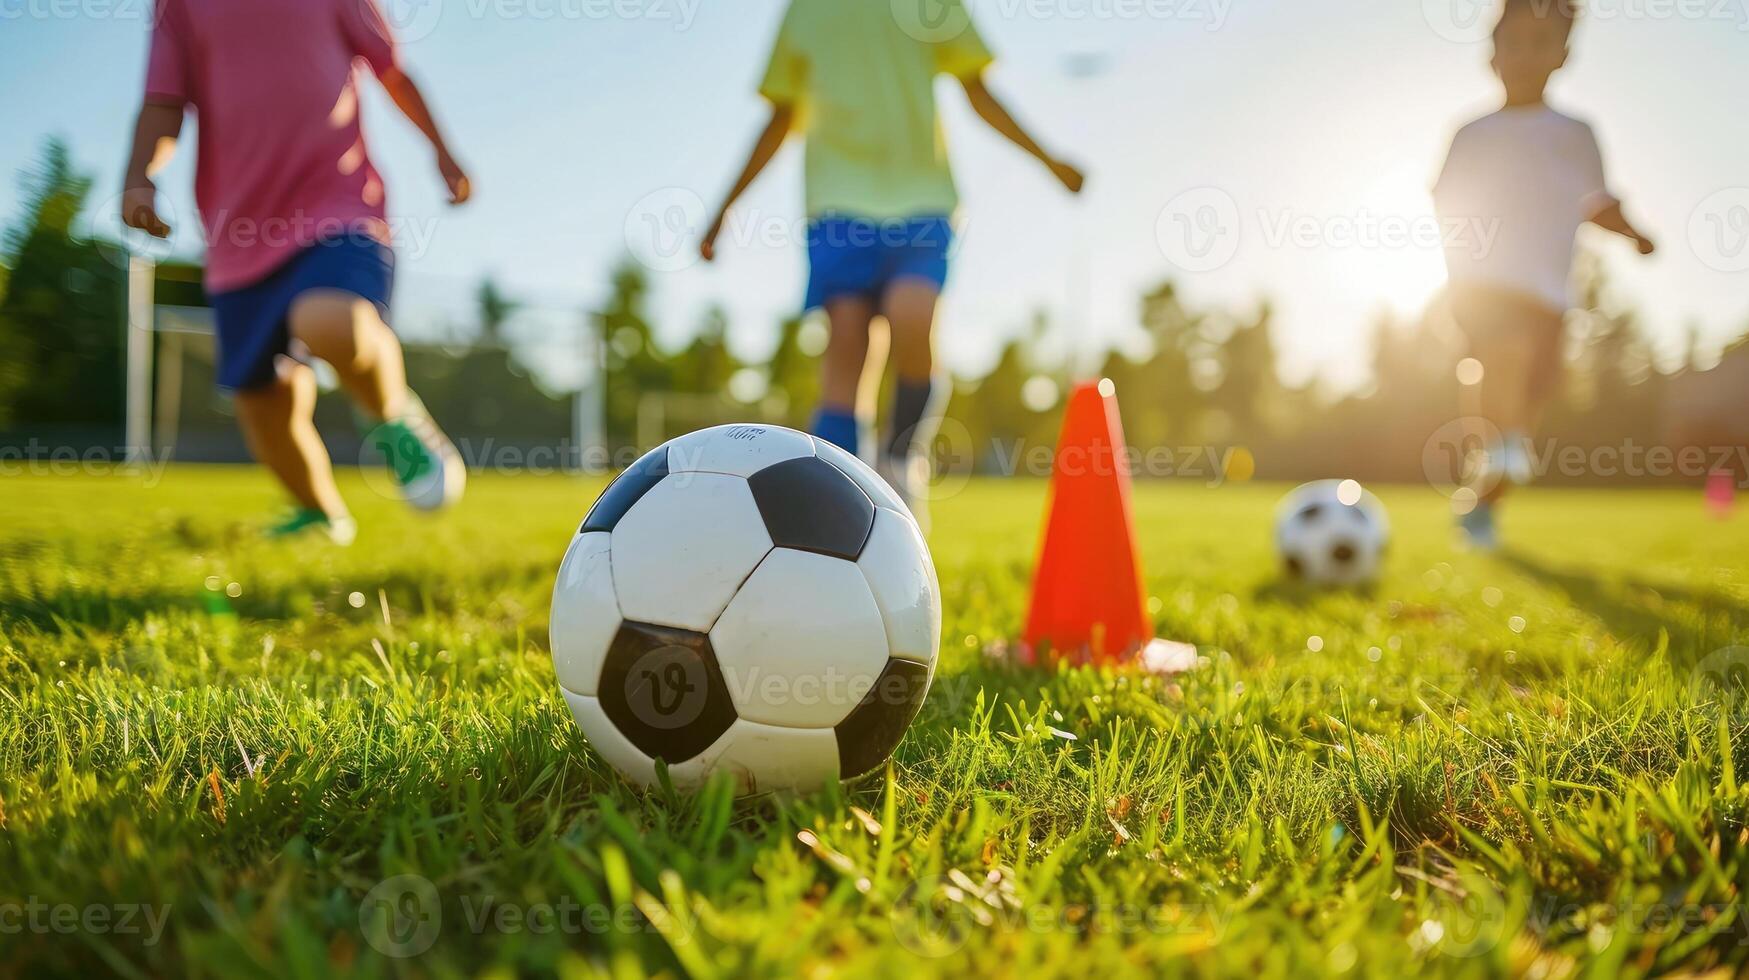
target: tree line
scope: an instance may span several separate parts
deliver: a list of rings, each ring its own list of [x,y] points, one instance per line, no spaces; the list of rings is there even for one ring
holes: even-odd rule
[[[1274,319],[1267,303],[1247,312],[1195,306],[1167,278],[1137,299],[1142,343],[1106,354],[1097,374],[1116,384],[1126,436],[1144,476],[1299,479],[1339,475],[1374,481],[1436,479],[1449,460],[1463,346],[1437,302],[1413,320],[1380,319],[1372,331],[1370,384],[1341,395],[1285,384],[1278,373]],[[51,140],[20,179],[22,211],[0,240],[0,446],[35,439],[114,446],[120,439],[124,394],[126,249],[76,232],[93,188],[62,142]],[[705,423],[754,419],[804,427],[818,392],[816,357],[823,342],[822,325],[799,315],[777,324],[777,345],[763,362],[747,362],[730,350],[728,315],[711,307],[678,349],[662,345],[650,311],[652,281],[629,256],[612,269],[606,299],[587,314],[604,358],[603,422],[609,446],[629,452]],[[1739,341],[1716,364],[1693,344],[1676,365],[1658,365],[1638,315],[1611,300],[1602,264],[1584,264],[1581,310],[1571,318],[1563,394],[1545,426],[1550,445],[1573,448],[1749,443],[1749,346]],[[572,435],[572,399],[536,383],[535,355],[504,333],[520,304],[489,279],[479,284],[467,334],[458,343],[409,350],[409,370],[428,406],[468,445],[559,445]],[[1053,445],[1064,395],[1077,378],[1047,353],[1051,323],[1042,312],[1012,331],[986,375],[956,378],[935,451],[945,466],[986,473],[1032,473],[1037,448]],[[243,459],[225,399],[213,391],[210,352],[184,338],[156,341],[179,346],[174,396],[178,459]],[[339,399],[328,399],[319,418],[342,460],[356,451],[356,430]],[[1593,468],[1550,474],[1556,481],[1626,478]],[[183,269],[182,280],[197,281],[198,269]]]

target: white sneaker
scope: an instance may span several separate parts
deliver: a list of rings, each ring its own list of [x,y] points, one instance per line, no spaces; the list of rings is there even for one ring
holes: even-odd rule
[[[415,509],[429,511],[438,510],[459,500],[465,487],[466,469],[460,454],[431,417],[419,397],[409,391],[406,408],[397,417],[381,423],[367,437],[367,441],[382,457],[401,496]]]

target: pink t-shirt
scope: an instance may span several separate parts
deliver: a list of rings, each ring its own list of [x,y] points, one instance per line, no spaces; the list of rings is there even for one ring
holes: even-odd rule
[[[389,242],[382,180],[366,155],[354,65],[362,60],[379,77],[396,68],[396,46],[376,0],[158,0],[158,17],[152,34],[145,88],[147,102],[189,105],[198,119],[196,197],[207,242],[206,286],[217,293],[260,281],[303,248],[320,239],[358,231]]]

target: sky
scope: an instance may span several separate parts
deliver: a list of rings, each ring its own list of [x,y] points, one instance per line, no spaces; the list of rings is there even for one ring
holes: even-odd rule
[[[1089,371],[1094,351],[1134,340],[1139,295],[1169,277],[1193,303],[1245,312],[1272,303],[1284,376],[1345,388],[1366,382],[1368,338],[1382,311],[1415,314],[1444,280],[1428,191],[1456,126],[1498,105],[1486,55],[1487,3],[1463,0],[968,0],[977,27],[998,56],[988,83],[1043,144],[1088,174],[1082,195],[1066,195],[1042,168],[981,125],[951,81],[938,90],[961,200],[961,236],[940,319],[940,349],[950,367],[976,375],[1041,307],[1057,326],[1051,349]],[[782,0],[386,0],[405,57],[474,179],[475,201],[447,210],[428,147],[372,86],[363,109],[373,159],[385,175],[400,238],[399,327],[415,336],[470,319],[472,286],[488,273],[535,310],[562,379],[575,311],[601,301],[611,266],[629,251],[650,266],[654,318],[670,343],[684,339],[713,303],[726,307],[737,352],[763,357],[803,293],[801,146],[793,140],[738,207],[715,264],[697,263],[692,244],[739,167],[768,110],[754,92],[784,5]],[[1681,351],[1691,330],[1715,346],[1749,327],[1749,130],[1741,109],[1749,84],[1749,0],[1589,0],[1569,63],[1551,87],[1550,102],[1597,129],[1612,189],[1661,249],[1650,259],[1590,228],[1583,237],[1613,272],[1617,299],[1638,308],[1663,353]],[[106,232],[138,101],[150,20],[148,0],[0,0],[0,221],[19,213],[16,180],[49,133],[67,139],[80,166],[94,175]],[[173,248],[195,253],[191,141],[158,182],[181,229]],[[1203,229],[1202,247],[1187,250],[1186,230]]]

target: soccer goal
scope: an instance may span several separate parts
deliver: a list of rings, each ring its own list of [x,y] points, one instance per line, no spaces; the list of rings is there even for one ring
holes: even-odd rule
[[[525,306],[489,336],[456,341],[402,338],[411,378],[439,419],[472,465],[492,465],[483,455],[519,447],[561,450],[551,456],[568,469],[588,469],[606,458],[604,358],[598,332],[583,311]],[[128,266],[125,436],[128,460],[226,462],[247,458],[227,397],[216,390],[216,351],[212,310],[204,298],[199,265],[132,256]],[[318,401],[317,422],[338,462],[356,458],[358,429],[344,400],[324,398]],[[323,390],[335,388],[335,379],[325,365],[315,365]]]

